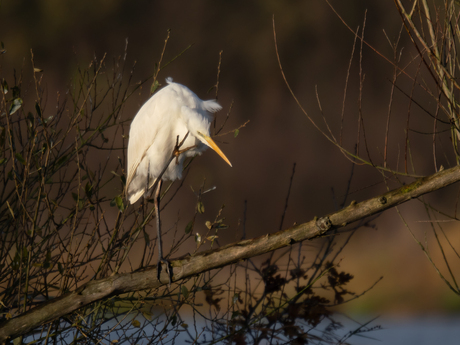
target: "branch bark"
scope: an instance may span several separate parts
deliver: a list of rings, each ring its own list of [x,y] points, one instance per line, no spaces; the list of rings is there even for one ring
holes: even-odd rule
[[[356,221],[383,211],[413,199],[460,181],[460,165],[456,167],[441,171],[389,192],[359,203],[353,202],[347,207],[339,211],[317,219],[271,234],[227,245],[218,249],[202,252],[192,256],[170,261],[173,268],[173,281],[184,279],[212,269],[218,268],[303,241],[326,235],[328,231],[339,228]],[[157,288],[167,283],[168,279],[167,273],[163,272],[159,282],[156,266],[143,271],[117,275],[89,282],[75,291],[46,302],[21,315],[0,324],[0,343],[4,343],[11,339],[24,335],[41,325],[73,312],[91,303],[113,296],[125,293]]]

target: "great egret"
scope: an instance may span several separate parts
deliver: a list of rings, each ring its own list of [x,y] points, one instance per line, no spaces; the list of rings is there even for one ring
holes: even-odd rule
[[[127,198],[132,205],[151,188],[152,188],[158,179],[155,197],[155,205],[159,251],[159,259],[157,271],[159,280],[161,269],[161,262],[166,263],[170,282],[172,273],[169,269],[169,263],[163,257],[161,236],[160,211],[159,203],[162,180],[168,180],[173,181],[182,177],[183,163],[186,157],[192,157],[200,154],[209,147],[216,151],[231,167],[231,163],[210,137],[210,125],[213,119],[212,114],[220,110],[221,106],[214,100],[203,101],[194,93],[183,85],[173,82],[171,78],[166,78],[167,85],[151,97],[141,108],[131,123],[128,146],[128,167],[126,187]]]

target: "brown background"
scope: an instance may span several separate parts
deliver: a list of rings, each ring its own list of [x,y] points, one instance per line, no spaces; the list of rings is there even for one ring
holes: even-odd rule
[[[315,93],[317,87],[324,114],[334,134],[339,135],[343,93],[354,37],[324,1],[107,1],[16,0],[0,2],[0,38],[8,52],[2,56],[0,75],[10,81],[14,70],[24,69],[25,80],[30,80],[30,48],[34,51],[36,65],[44,70],[48,96],[54,100],[57,90],[63,94],[77,77],[77,66],[87,66],[95,54],[99,59],[107,51],[107,64],[124,52],[125,38],[129,38],[128,65],[136,64],[134,81],[140,81],[152,74],[154,63],[159,60],[168,28],[172,32],[163,61],[168,61],[193,42],[193,47],[159,74],[160,84],[169,76],[191,88],[202,98],[214,98],[214,93],[205,93],[216,81],[219,52],[223,50],[220,82],[219,101],[224,108],[219,119],[223,119],[233,100],[234,104],[226,130],[251,120],[235,140],[231,134],[219,145],[234,165],[230,169],[215,153],[207,152],[194,163],[179,198],[164,211],[163,222],[172,227],[177,219],[183,229],[194,213],[195,197],[188,186],[199,187],[206,176],[207,186],[217,186],[217,190],[204,196],[206,212],[199,220],[203,233],[205,220],[213,219],[222,204],[229,229],[218,234],[220,244],[232,242],[241,237],[244,200],[247,200],[247,237],[253,237],[278,230],[293,164],[297,164],[284,227],[334,211],[343,199],[351,171],[351,163],[314,128],[292,99],[281,77],[275,54],[272,19],[275,15],[280,55],[287,78],[307,112],[324,128]],[[458,299],[442,282],[394,211],[390,210],[373,222],[375,228],[365,228],[358,232],[342,254],[341,267],[356,276],[350,288],[359,293],[369,287],[381,276],[385,277],[371,292],[344,307],[347,311],[410,313],[459,311]],[[366,46],[363,53],[364,86],[362,106],[370,152],[375,162],[381,165],[393,66]],[[393,52],[384,33],[392,40],[396,39],[401,28],[400,16],[391,1],[363,1],[333,1],[335,8],[352,28],[361,27],[367,9],[365,37],[382,54],[392,60]],[[404,153],[404,130],[407,118],[407,99],[396,91],[391,124],[388,165],[401,171]],[[358,54],[352,64],[345,112],[344,145],[352,152],[356,139],[359,81]],[[346,201],[360,200],[386,191],[382,176],[371,167],[356,166],[351,184],[352,193]],[[431,148],[431,137],[411,134],[412,152],[418,175],[435,172]],[[423,232],[428,230],[421,205],[414,202],[402,207],[408,222],[423,239]],[[148,96],[148,86],[131,97],[123,111],[123,118],[131,119]],[[429,199],[453,214],[456,188],[449,192],[437,192]],[[411,127],[428,131],[433,127],[431,119],[415,110]],[[402,60],[408,62],[416,53],[404,34],[400,46],[405,46]],[[438,163],[447,167],[455,163],[450,154],[438,157]],[[450,240],[457,244],[459,236],[451,225]],[[430,107],[430,100],[419,91],[419,101]],[[313,253],[318,244],[308,243]],[[409,82],[401,77],[401,86]],[[439,252],[433,251],[434,258],[439,258]],[[121,191],[108,189],[115,195]]]

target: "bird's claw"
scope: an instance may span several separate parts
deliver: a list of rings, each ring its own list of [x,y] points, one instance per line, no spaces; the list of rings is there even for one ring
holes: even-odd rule
[[[163,258],[160,258],[157,265],[157,278],[161,283],[160,276],[162,268],[161,262],[162,264],[163,262],[166,266],[166,273],[168,274],[168,278],[169,280],[168,285],[171,286],[172,280],[172,269],[171,265],[169,261]]]

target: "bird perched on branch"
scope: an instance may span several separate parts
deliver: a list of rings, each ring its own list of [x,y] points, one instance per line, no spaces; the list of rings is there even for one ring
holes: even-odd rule
[[[127,199],[132,204],[156,185],[155,202],[159,248],[158,279],[161,271],[160,263],[165,262],[169,270],[169,263],[163,258],[161,237],[159,207],[162,180],[168,180],[173,181],[182,177],[183,165],[185,158],[199,155],[209,147],[216,151],[231,167],[231,163],[210,137],[210,125],[213,119],[212,113],[219,111],[222,107],[214,100],[202,100],[194,93],[183,85],[173,82],[171,78],[166,78],[167,85],[151,97],[141,108],[132,121],[129,134],[126,192]],[[171,281],[171,272],[169,271],[169,276]]]

